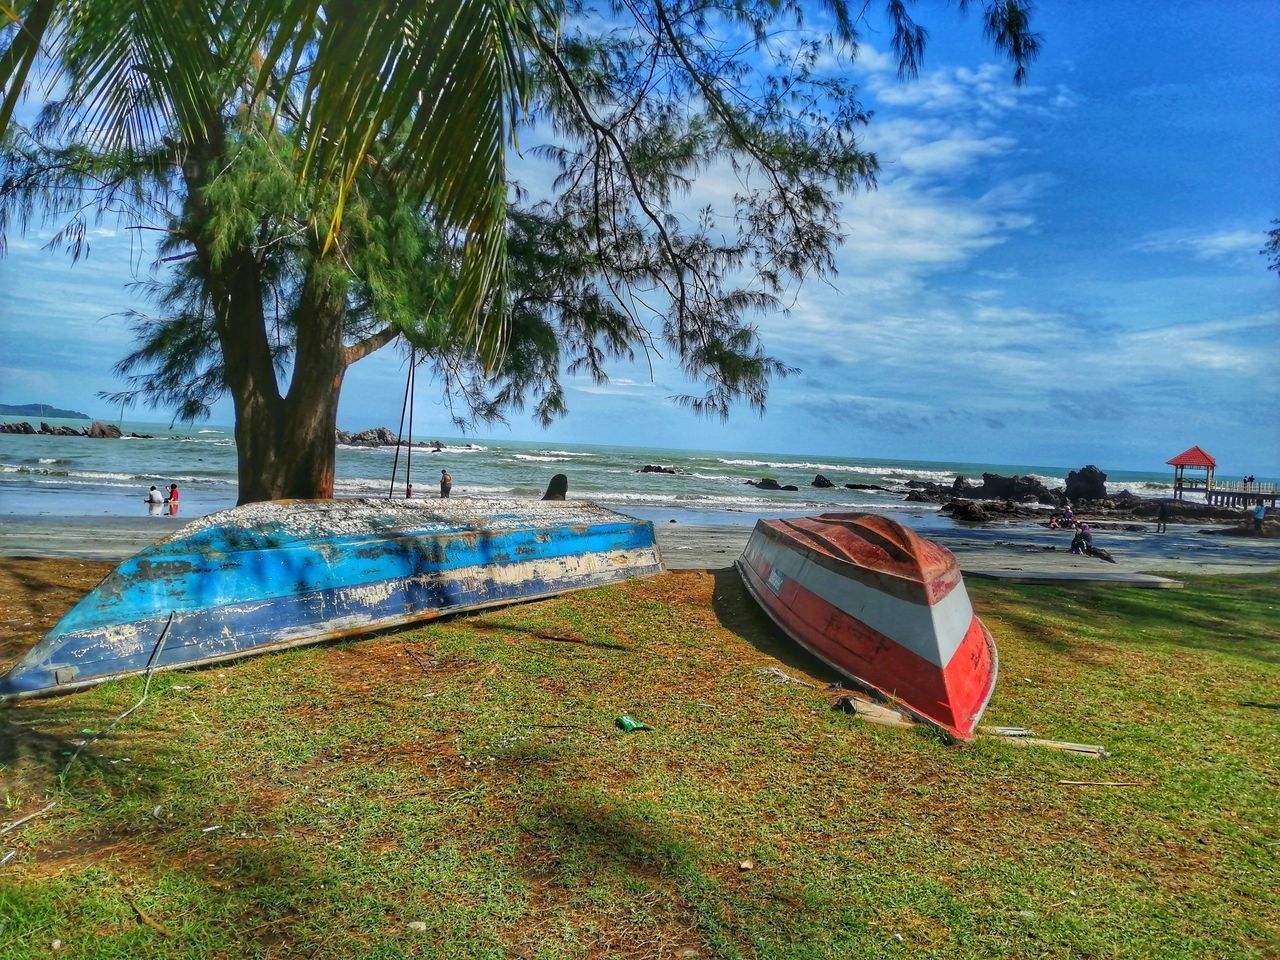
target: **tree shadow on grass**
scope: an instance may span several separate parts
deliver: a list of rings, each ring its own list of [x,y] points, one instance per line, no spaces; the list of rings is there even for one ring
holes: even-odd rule
[[[97,708],[86,708],[78,704],[73,712],[60,707],[0,709],[0,785],[12,789],[22,785],[39,792],[49,789],[74,755],[79,745],[111,722],[119,711]],[[123,738],[132,737],[137,728],[136,724],[130,731],[119,731],[86,747],[76,759],[77,776],[92,772],[101,773],[108,771],[109,760],[102,754]]]
[[[101,565],[90,565],[87,575],[71,569],[68,561],[51,561],[38,558],[0,557],[0,590],[3,602],[14,607],[21,614],[0,630],[0,670],[27,653],[48,629],[72,607],[101,579]]]
[[[747,590],[734,566],[710,571],[714,580],[713,609],[719,621],[725,628],[746,641],[758,651],[823,683],[835,682],[844,679],[840,673],[809,653],[784,633],[764,612]]]
[[[484,633],[504,633],[517,634],[537,640],[581,647],[587,647],[629,652],[634,648],[630,646],[589,639],[575,635],[570,631],[534,630],[515,622],[476,617],[465,624],[469,629]]]
[[[988,611],[1030,641],[1062,655],[1078,655],[1086,648],[1103,642],[1118,652],[1164,643],[1200,652],[1233,654],[1268,663],[1280,663],[1280,619],[1267,609],[1275,603],[1269,585],[1238,581],[1218,582],[1188,578],[1183,590],[1146,590],[1114,585],[1083,585],[1074,587],[1016,586],[982,587],[977,597],[980,615]],[[1101,638],[1075,639],[1082,627],[1105,635]]]
[[[761,932],[761,914],[767,914],[766,928],[779,945],[804,939],[805,933],[829,923],[829,914],[804,885],[783,875],[739,869],[750,852],[707,849],[666,819],[667,811],[646,801],[620,802],[596,791],[566,783],[557,786],[554,799],[545,799],[520,812],[522,850],[518,858],[524,878],[536,895],[529,918],[536,922],[539,914],[559,906],[575,927],[594,936],[593,946],[605,954],[616,948],[624,956],[675,956],[681,948],[692,948],[707,956]],[[626,948],[643,938],[647,950],[634,953]],[[633,926],[639,908],[647,917],[640,927]],[[630,942],[612,942],[620,936],[635,938]]]

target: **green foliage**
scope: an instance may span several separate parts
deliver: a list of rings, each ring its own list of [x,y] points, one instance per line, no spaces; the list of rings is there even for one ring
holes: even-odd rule
[[[874,185],[878,160],[861,147],[860,131],[870,118],[845,74],[826,65],[855,58],[866,5],[826,0],[817,13],[799,0],[641,0],[621,6],[576,0],[389,0],[367,8],[311,0],[18,0],[9,24],[0,28],[0,136],[0,236],[39,217],[62,223],[56,242],[83,253],[86,223],[109,216],[162,231],[161,263],[177,265],[142,287],[161,309],[156,317],[133,314],[139,347],[121,363],[133,396],[198,413],[228,381],[272,394],[259,376],[228,376],[211,345],[270,342],[278,375],[298,377],[297,337],[329,322],[314,311],[339,309],[348,363],[401,332],[438,376],[462,421],[498,418],[529,403],[542,424],[566,412],[562,371],[585,372],[602,382],[608,360],[662,351],[705,390],[674,398],[701,413],[724,417],[738,403],[762,411],[770,382],[790,372],[760,344],[752,315],[781,309],[798,282],[834,272],[843,194]],[[1013,62],[1018,83],[1040,47],[1023,0],[986,0],[979,5],[987,38]],[[559,166],[553,196],[511,204],[505,149],[519,135],[551,139],[534,150]],[[44,89],[58,93],[31,131],[16,127],[7,112],[41,55],[49,52]],[[902,0],[884,5],[904,75],[918,71],[927,37]],[[688,218],[675,212],[704,176],[738,180],[735,195]]]

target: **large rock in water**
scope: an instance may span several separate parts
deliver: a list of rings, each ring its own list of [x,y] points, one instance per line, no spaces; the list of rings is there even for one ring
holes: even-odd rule
[[[77,429],[64,426],[52,426],[45,422],[41,422],[40,426],[39,433],[46,435],[61,436],[72,436],[76,437],[85,436],[87,432]]]
[[[1106,474],[1094,465],[1086,465],[1078,471],[1071,471],[1066,480],[1065,496],[1071,501],[1088,500],[1102,500],[1107,498],[1106,483]]]
[[[972,501],[956,499],[950,502],[941,508],[940,512],[949,514],[956,520],[964,522],[975,523],[989,522],[992,517],[980,506]]]
[[[122,435],[120,429],[113,425],[101,423],[95,420],[88,429],[85,435],[92,438],[112,438],[119,439]]]
[[[386,446],[396,446],[397,438],[387,427],[376,427],[357,433],[350,433],[340,430],[336,431],[336,438],[338,443],[350,446],[375,447]]]
[[[905,485],[910,489],[904,499],[909,502],[922,502],[945,503],[954,498],[953,488],[931,481],[923,481],[911,480]],[[958,478],[957,483],[961,482],[963,478]]]
[[[797,491],[798,487],[794,485],[781,485],[775,480],[771,478],[763,478],[759,481],[747,480],[746,484],[754,486],[759,489],[775,491]]]
[[[1029,476],[1005,476],[993,473],[983,473],[981,485],[975,486],[963,477],[957,477],[952,487],[952,494],[959,497],[988,500],[1011,500],[1017,502],[1037,502],[1048,505],[1056,505],[1060,499],[1058,493],[1046,487],[1041,481]]]
[[[33,428],[29,422],[19,422],[15,423],[0,423],[0,433],[15,434],[33,435],[38,432]]]
[[[822,474],[817,474],[811,484],[813,487],[822,488],[831,488],[835,486],[831,481]]]
[[[678,472],[674,467],[670,467],[659,465],[647,464],[637,472],[642,473],[678,474]]]

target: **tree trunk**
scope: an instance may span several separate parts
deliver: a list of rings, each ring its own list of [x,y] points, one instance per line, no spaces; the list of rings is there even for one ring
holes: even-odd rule
[[[281,395],[268,333],[264,306],[265,280],[252,248],[244,247],[214,259],[211,240],[197,228],[191,240],[206,276],[224,364],[225,382],[234,404],[240,504],[277,499],[327,499],[333,496],[336,459],[336,419],[340,392],[347,366],[396,337],[390,327],[349,348],[343,338],[347,306],[345,284],[334,279],[319,253],[311,260],[296,309],[297,336],[293,360],[293,376],[287,395]],[[218,127],[210,143],[194,146],[183,165],[187,186],[187,223],[207,224],[209,212],[204,208],[203,189],[216,164],[222,142]]]
[[[346,304],[342,286],[315,279],[326,271],[314,264],[303,286],[297,309],[297,335],[292,380],[288,394],[280,397],[273,370],[268,390],[259,376],[232,377],[229,351],[260,339],[260,348],[269,355],[264,316],[247,311],[229,320],[228,327],[240,330],[242,338],[222,338],[224,356],[228,361],[228,384],[235,400],[240,504],[275,499],[325,499],[333,497],[336,465],[336,419],[341,388],[348,362],[342,335]]]
[[[236,397],[236,439],[238,451],[239,504],[278,499],[324,499],[332,497],[334,488],[336,445],[336,421],[340,380],[327,391],[309,391],[317,398],[312,404],[294,404],[283,398],[275,403],[260,403],[257,397]],[[309,374],[300,369],[295,375],[295,387],[301,378],[313,383]]]

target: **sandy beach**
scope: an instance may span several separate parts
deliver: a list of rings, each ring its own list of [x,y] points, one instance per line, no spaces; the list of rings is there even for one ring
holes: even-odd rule
[[[929,531],[927,535],[943,543],[958,556],[963,572],[977,574],[1004,571],[1200,574],[1254,573],[1280,569],[1280,540],[1215,536],[1198,531],[1212,528],[1203,524],[1171,524],[1169,534],[1156,535],[1152,524],[1142,531],[1096,530],[1096,542],[1112,552],[1116,565],[1069,553],[1070,532],[1052,531],[1031,521],[1012,522]],[[0,556],[14,556],[119,561],[179,528],[185,521],[180,517],[9,517],[0,528]],[[655,522],[654,526],[668,569],[715,569],[729,566],[740,554],[752,531],[749,525],[714,525]]]

